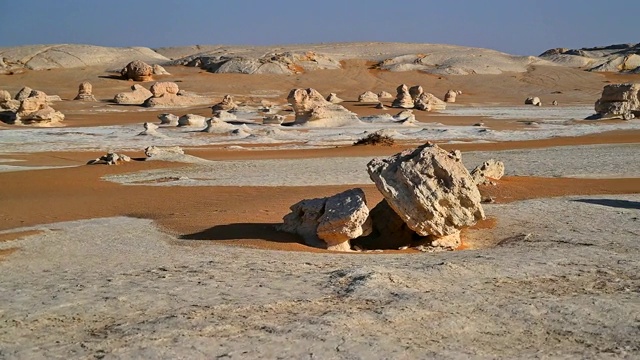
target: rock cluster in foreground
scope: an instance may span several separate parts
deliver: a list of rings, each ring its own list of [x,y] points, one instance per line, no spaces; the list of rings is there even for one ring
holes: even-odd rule
[[[463,165],[459,151],[447,152],[431,142],[414,149],[404,151],[388,158],[376,158],[368,163],[367,168],[369,175],[385,199],[370,211],[367,207],[364,192],[360,189],[352,189],[336,195],[324,198],[303,200],[291,206],[291,213],[287,214],[278,229],[301,236],[307,245],[345,252],[351,250],[351,240],[357,239],[366,248],[396,248],[408,246],[423,245],[435,250],[451,250],[461,246],[460,229],[474,224],[485,217],[477,184],[484,181],[484,176],[499,178],[504,172],[504,164],[492,160],[477,169],[473,177]]]

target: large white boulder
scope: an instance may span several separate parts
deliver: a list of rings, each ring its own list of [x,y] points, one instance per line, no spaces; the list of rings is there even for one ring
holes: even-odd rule
[[[611,84],[604,87],[602,94],[595,104],[595,110],[598,115],[602,117],[630,117],[629,115],[636,113],[640,116],[640,83],[626,83],[624,84]]]
[[[411,94],[409,93],[409,89],[405,84],[401,84],[397,89],[397,93],[396,97],[392,103],[392,107],[397,108],[401,108],[410,109],[414,107],[414,103]]]

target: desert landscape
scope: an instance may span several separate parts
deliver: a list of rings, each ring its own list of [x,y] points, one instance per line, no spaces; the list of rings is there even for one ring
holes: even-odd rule
[[[640,358],[640,44],[577,49],[552,49],[537,56],[518,56],[487,49],[437,44],[365,42],[262,46],[196,46],[153,48],[59,44],[0,48],[0,345],[0,358],[272,358],[319,359],[394,358]]]

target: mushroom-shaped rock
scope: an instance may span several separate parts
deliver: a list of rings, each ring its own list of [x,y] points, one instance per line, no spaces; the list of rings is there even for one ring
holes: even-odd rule
[[[457,102],[456,101],[456,98],[458,94],[456,91],[452,90],[448,90],[445,95],[444,98],[444,102],[453,103]]]
[[[360,236],[369,234],[372,228],[364,193],[361,189],[352,189],[329,197],[303,200],[291,206],[291,212],[283,218],[284,222],[279,226],[278,230],[296,234],[302,237],[307,245],[338,251],[350,251],[349,241]]]
[[[415,100],[415,108],[419,110],[429,111],[436,110],[442,110],[446,109],[446,103],[430,93],[423,93]]]
[[[409,88],[409,93],[413,101],[416,101],[424,92],[424,91],[422,87],[423,86],[417,85]]]
[[[158,117],[163,125],[165,124],[167,125],[171,125],[175,126],[178,125],[179,117],[176,115],[168,113],[163,113],[158,115]]]
[[[431,142],[412,150],[407,150],[385,159],[377,158],[369,162],[367,166],[369,175],[389,204],[408,226],[420,236],[431,236],[435,243],[441,238],[458,233],[462,227],[472,225],[485,217],[481,204],[481,196],[475,183],[467,170],[462,163],[459,152],[447,152]]]
[[[543,106],[539,97],[529,97],[525,100],[525,104],[528,105],[539,106]]]
[[[377,102],[379,101],[378,96],[374,93],[370,91],[366,91],[366,92],[360,95],[358,99],[359,102]]]
[[[238,106],[231,95],[225,95],[221,102],[216,104],[212,107],[212,112],[215,114],[220,111],[225,111],[230,112],[236,110]]]
[[[493,159],[484,162],[480,165],[473,169],[470,174],[476,184],[482,184],[486,183],[489,179],[497,180],[501,179],[504,174],[505,170],[504,163],[500,161]]]
[[[602,94],[595,104],[595,110],[598,115],[602,117],[614,117],[631,118],[631,115],[635,114],[640,116],[640,83],[627,83],[623,84],[612,84],[604,86]]]
[[[153,73],[153,67],[144,62],[140,60],[134,60],[126,65],[120,72],[122,76],[125,80],[142,81],[150,81],[154,79],[152,77]]]
[[[85,82],[80,83],[79,87],[78,94],[74,99],[74,100],[87,101],[97,101],[95,97],[92,94],[92,86],[89,82],[85,81]]]
[[[164,69],[161,65],[155,64],[152,67],[153,71],[153,75],[172,75]]]
[[[414,103],[409,91],[408,87],[404,84],[397,87],[397,95],[395,99],[392,103],[392,107],[397,108],[401,108],[410,109],[414,107]]]
[[[379,99],[388,99],[393,98],[393,95],[390,93],[386,91],[382,91],[377,94]]]
[[[145,101],[154,95],[148,90],[141,85],[135,84],[130,87],[132,91],[119,93],[114,97],[114,102],[118,104],[125,105],[142,105]]]
[[[190,126],[201,127],[205,126],[207,118],[203,116],[194,114],[188,114],[181,116],[178,121],[178,126],[182,127],[183,126]]]
[[[332,103],[336,103],[335,104],[343,102],[344,100],[338,97],[336,93],[330,93],[326,100]]]
[[[341,105],[332,103],[325,100],[321,94],[314,89],[311,88],[307,89],[292,89],[287,98],[295,113],[295,124],[300,125],[319,127],[342,126],[361,123],[356,114],[349,111]]]

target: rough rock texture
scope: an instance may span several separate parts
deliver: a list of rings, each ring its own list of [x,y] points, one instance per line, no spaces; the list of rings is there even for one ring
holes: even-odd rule
[[[427,111],[438,110],[446,110],[446,103],[438,98],[434,95],[430,93],[422,92],[415,101],[415,108],[419,110]]]
[[[393,95],[390,93],[386,91],[382,91],[377,94],[379,99],[388,99],[393,98]]]
[[[349,241],[362,235],[368,235],[372,229],[364,193],[361,189],[355,188],[329,197],[303,200],[290,207],[291,212],[283,217],[283,224],[279,225],[277,230],[296,234],[302,237],[307,245],[321,247],[337,251],[350,251],[350,245]]]
[[[127,80],[140,81],[153,81],[153,67],[146,63],[140,60],[134,60],[126,65],[120,72],[123,78]]]
[[[180,146],[165,147],[151,146],[144,149],[145,155],[149,158],[160,158],[168,156],[177,155],[184,155],[184,152]]]
[[[420,85],[416,85],[409,88],[409,93],[411,97],[414,102],[424,93],[424,89]]]
[[[171,125],[175,126],[178,125],[179,117],[176,115],[168,113],[163,113],[158,115],[158,119],[160,119],[161,123],[162,124]]]
[[[212,112],[215,114],[220,111],[225,111],[230,112],[236,110],[238,106],[231,95],[225,95],[222,100],[222,101],[212,106]]]
[[[127,155],[110,152],[98,158],[88,161],[87,165],[103,164],[110,165],[118,165],[119,163],[131,161],[131,158]]]
[[[336,93],[330,93],[328,97],[325,99],[328,101],[335,104],[343,102],[344,100],[338,97]]]
[[[80,83],[79,87],[78,94],[74,99],[74,100],[87,101],[97,101],[95,97],[92,94],[92,86],[89,82],[85,81],[81,83]]]
[[[207,133],[226,133],[235,130],[235,126],[231,125],[220,119],[216,117],[212,118],[206,120],[206,127],[201,131]]]
[[[153,75],[171,75],[170,73],[165,70],[162,66],[158,64],[154,64],[152,67],[153,71]]]
[[[361,123],[357,115],[349,111],[341,105],[331,103],[325,100],[323,96],[314,89],[292,89],[287,98],[295,113],[295,124],[301,125],[318,127],[337,126],[341,126]]]
[[[159,127],[155,124],[149,122],[145,122],[143,125],[145,130],[138,134],[138,136],[164,136],[157,132],[157,130]]]
[[[214,112],[214,116],[224,121],[229,121],[236,120],[237,118],[237,116],[233,113],[223,110],[219,110]]]
[[[640,116],[640,83],[627,83],[625,84],[611,84],[604,87],[602,94],[595,104],[595,110],[598,115],[602,117],[626,117],[631,118],[631,115]]]
[[[409,88],[404,84],[397,87],[397,94],[395,99],[392,103],[392,107],[397,108],[401,108],[410,109],[414,107],[414,103],[410,93],[409,92]]]
[[[46,97],[37,96],[28,98],[22,101],[17,111],[15,118],[14,123],[19,124],[19,123],[30,124],[40,126],[47,126],[56,125],[64,120],[65,116],[61,112],[57,111],[48,105]]]
[[[378,95],[370,91],[366,91],[366,92],[360,95],[359,94],[358,102],[378,102],[379,100]]]
[[[161,97],[167,95],[177,95],[180,89],[176,83],[172,82],[156,82],[151,86],[150,90],[153,97]]]
[[[148,99],[154,95],[148,90],[141,85],[135,84],[130,87],[132,91],[119,93],[114,97],[114,102],[118,104],[125,105],[141,105]]]
[[[187,114],[180,117],[177,124],[179,126],[191,126],[200,127],[205,126],[207,118],[203,116],[194,114]]]
[[[640,71],[640,43],[636,44],[620,44],[607,46],[577,49],[558,48],[547,50],[539,56],[546,60],[565,66],[580,68],[590,71],[621,72],[632,73]]]
[[[15,100],[22,101],[30,97],[33,91],[34,90],[29,87],[25,86],[20,90],[16,94],[14,98]]]
[[[538,106],[542,106],[542,104],[541,100],[537,97],[529,97],[525,100],[525,104],[528,105]]]
[[[13,99],[12,99],[11,95],[8,91],[4,90],[0,90],[0,111],[2,111],[13,112],[13,113],[17,112],[20,106],[20,101]]]
[[[505,168],[503,161],[498,161],[494,159],[489,160],[484,162],[480,165],[473,169],[470,174],[476,184],[482,184],[491,180],[499,180],[504,176]]]
[[[420,236],[410,229],[400,216],[390,206],[386,199],[384,199],[379,203],[370,211],[373,227],[373,235],[363,241],[363,245],[372,249],[397,249],[405,246],[409,246],[413,245],[414,240]]]
[[[447,152],[431,142],[412,150],[408,150],[385,159],[377,158],[367,163],[368,173],[389,204],[411,229],[421,236],[432,236],[434,240],[458,232],[460,228],[472,225],[484,217],[484,212],[480,203],[481,197],[476,185],[469,173],[462,163],[459,152]]]
[[[444,102],[453,103],[455,103],[457,95],[458,95],[457,91],[452,90],[448,90],[445,95],[444,98]]]
[[[387,109],[382,102],[379,102],[376,106],[375,108],[377,109],[386,110],[387,110]]]
[[[180,90],[177,84],[173,82],[156,82],[151,87],[152,97],[148,98],[142,105],[146,107],[166,108],[199,105],[210,101],[206,98],[202,97]]]
[[[394,119],[399,122],[402,122],[407,124],[416,122],[416,118],[414,113],[413,115],[413,110],[409,109],[400,112],[394,116]]]

